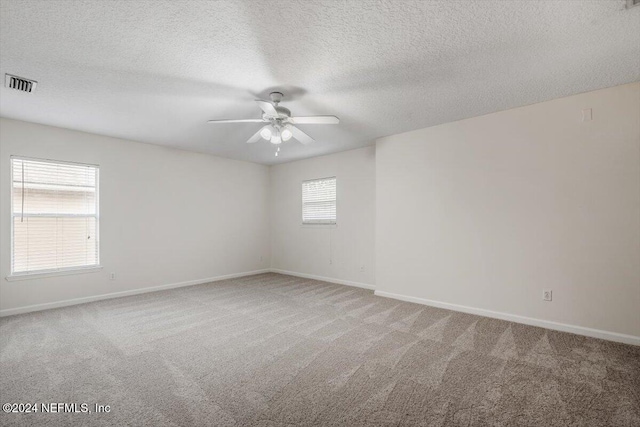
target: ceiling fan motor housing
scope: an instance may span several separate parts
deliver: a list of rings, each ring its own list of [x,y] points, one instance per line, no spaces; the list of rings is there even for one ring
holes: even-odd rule
[[[277,104],[281,102],[283,97],[283,94],[280,92],[271,92],[270,94],[270,98],[272,102]]]
[[[288,109],[284,107],[278,106],[274,106],[275,109],[278,113],[278,117],[275,118],[276,120],[281,119],[286,119],[290,117],[291,117],[291,111]],[[274,118],[271,116],[269,116],[265,113],[263,113],[262,118],[268,120]]]

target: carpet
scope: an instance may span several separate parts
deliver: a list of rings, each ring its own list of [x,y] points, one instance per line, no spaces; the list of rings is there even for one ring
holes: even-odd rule
[[[45,403],[58,410],[52,403],[72,404],[55,413],[0,413],[2,426],[113,425],[163,426],[640,426],[640,348],[631,346],[374,296],[373,291],[271,273],[15,316],[0,319],[0,402]],[[96,412],[95,404],[108,405],[109,412]]]

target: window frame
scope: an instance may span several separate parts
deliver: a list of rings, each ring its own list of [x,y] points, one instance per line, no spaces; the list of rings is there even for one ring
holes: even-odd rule
[[[32,278],[56,276],[98,271],[102,269],[100,262],[100,194],[99,186],[100,170],[99,165],[95,164],[56,160],[45,158],[38,158],[23,156],[11,155],[9,159],[10,165],[9,169],[10,173],[10,213],[9,213],[11,225],[10,234],[10,275],[6,277],[6,281],[21,280]],[[22,215],[29,217],[49,217],[53,218],[70,217],[95,218],[96,224],[95,236],[96,254],[96,264],[68,267],[36,270],[21,272],[15,272],[14,269],[15,244],[14,240],[15,228],[14,224],[16,216]],[[67,214],[63,215],[47,214],[46,215],[38,214],[14,213],[14,160],[30,161],[54,164],[82,166],[85,167],[91,167],[95,169],[95,187],[96,191],[95,198],[96,211],[95,214]]]
[[[324,177],[302,180],[301,185],[301,206],[301,225],[304,227],[322,227],[320,228],[329,227],[327,228],[337,227],[338,223],[337,219],[338,205],[338,196],[337,175]],[[332,178],[335,182],[335,212],[336,210],[335,220],[332,222],[304,222],[304,208],[305,204],[304,197],[304,184],[307,182],[312,182],[317,181],[328,180]]]

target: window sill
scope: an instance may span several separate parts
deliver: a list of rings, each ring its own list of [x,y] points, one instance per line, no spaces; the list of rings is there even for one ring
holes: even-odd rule
[[[104,268],[101,266],[93,266],[87,267],[76,268],[65,270],[52,271],[46,272],[39,272],[20,274],[16,274],[5,277],[7,281],[17,281],[33,279],[45,278],[50,277],[71,275],[89,273],[94,273],[99,271]]]
[[[337,228],[337,223],[303,223],[302,222],[301,227],[306,228]]]

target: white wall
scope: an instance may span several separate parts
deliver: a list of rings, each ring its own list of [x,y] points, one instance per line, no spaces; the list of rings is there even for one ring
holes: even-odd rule
[[[271,268],[351,284],[370,285],[383,292],[640,337],[640,95],[640,83],[633,83],[384,138],[371,147],[269,167],[0,118],[0,310]],[[101,255],[103,272],[9,282],[10,248],[9,158],[10,154],[99,164],[101,168]],[[301,226],[301,181],[328,176],[338,177],[338,226]],[[593,108],[593,122],[580,122],[582,108]],[[542,289],[553,289],[553,303],[541,301]],[[114,282],[107,279],[112,270],[118,275]]]
[[[379,139],[376,148],[376,288],[387,292],[631,335],[640,337],[640,83],[633,83]],[[593,108],[593,121],[581,123],[581,108]],[[553,289],[553,302],[542,302],[542,289]]]
[[[0,118],[0,309],[4,310],[27,306],[202,279],[269,268],[270,254],[268,213],[269,169],[265,166],[46,126]],[[11,282],[4,280],[10,273],[10,155],[14,155],[98,164],[100,168],[100,251],[103,270],[99,272]],[[109,281],[109,272],[116,272],[116,280]]]
[[[375,233],[375,147],[369,147],[278,165],[271,167],[271,212],[272,268],[282,270],[367,285],[374,285]],[[304,180],[337,176],[337,226],[303,226],[301,214],[301,185]]]

